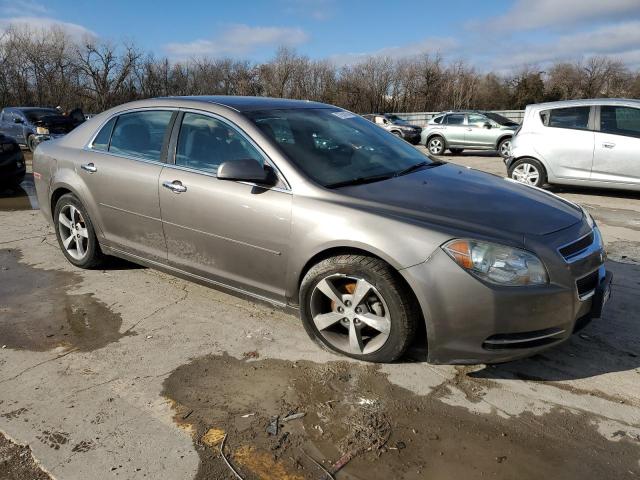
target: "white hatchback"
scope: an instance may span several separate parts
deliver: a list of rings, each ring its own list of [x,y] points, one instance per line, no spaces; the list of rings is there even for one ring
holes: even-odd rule
[[[509,177],[517,181],[539,187],[547,183],[636,190],[640,190],[640,101],[625,99],[596,99],[545,103],[527,106],[522,125],[512,140],[511,155],[505,160]]]

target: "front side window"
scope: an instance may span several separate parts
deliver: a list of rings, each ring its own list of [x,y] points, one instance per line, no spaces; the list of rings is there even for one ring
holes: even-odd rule
[[[468,117],[468,123],[469,125],[473,125],[477,127],[483,127],[485,123],[489,122],[488,118],[483,115],[479,114],[469,114]]]
[[[617,106],[602,106],[600,112],[600,128],[601,132],[635,137],[640,137],[640,109],[636,108]]]
[[[102,151],[108,151],[110,141],[112,132],[117,119],[117,117],[114,117],[107,122],[96,136],[93,141],[91,147],[92,149]]]
[[[119,115],[117,119],[111,138],[111,142],[108,151],[111,153],[132,156],[147,160],[160,161],[163,141],[172,116],[172,111],[143,111]]]
[[[558,128],[577,129],[588,129],[590,107],[587,106],[583,107],[574,107],[553,109],[541,112],[541,118],[545,126]]]
[[[216,174],[220,164],[227,161],[253,159],[264,165],[264,160],[261,154],[236,130],[220,120],[204,115],[192,113],[186,113],[183,119],[178,140],[175,163],[177,165],[209,173]]]
[[[438,116],[440,117],[436,117],[433,119],[433,123],[440,124],[441,124],[444,117],[442,116]]]
[[[346,111],[329,108],[302,108],[296,109],[270,110],[245,112],[246,116],[269,137],[277,143],[283,153],[309,177],[324,187],[335,188],[348,182],[361,182],[399,174],[409,167],[433,164],[432,160],[405,141],[379,128],[361,117]],[[276,133],[282,130],[285,124],[287,136]]]
[[[447,115],[446,119],[446,123],[449,125],[463,125],[464,123],[465,115],[463,114],[450,114],[452,115]]]

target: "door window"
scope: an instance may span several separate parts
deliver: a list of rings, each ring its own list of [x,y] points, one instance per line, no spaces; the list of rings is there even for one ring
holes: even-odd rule
[[[119,115],[114,128],[108,152],[136,157],[147,160],[160,161],[163,141],[172,116],[172,111],[143,111]]]
[[[433,123],[440,124],[441,124],[444,117],[442,116],[438,116],[440,117],[436,117],[433,119]]]
[[[588,129],[590,107],[587,106],[583,107],[574,107],[553,109],[541,112],[541,119],[546,126],[559,128],[578,129]]]
[[[112,132],[117,119],[117,117],[114,117],[106,123],[95,138],[91,146],[95,150],[104,151],[108,151],[110,141]]]
[[[468,124],[471,125],[478,127],[484,127],[485,122],[486,123],[490,121],[484,115],[476,114],[469,114],[468,117]]]
[[[635,137],[640,137],[640,109],[628,107],[614,106],[602,106],[600,112],[600,128],[601,132]]]
[[[463,125],[465,116],[464,114],[451,114],[446,117],[446,121],[448,125]]]
[[[219,165],[226,161],[253,159],[264,165],[264,160],[262,156],[238,131],[221,121],[205,115],[190,113],[185,113],[179,135],[175,161],[176,165],[191,168],[216,175]]]

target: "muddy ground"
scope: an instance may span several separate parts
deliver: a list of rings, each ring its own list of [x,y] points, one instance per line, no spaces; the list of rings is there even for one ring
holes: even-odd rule
[[[336,479],[558,478],[563,479],[640,478],[640,194],[560,188],[553,191],[585,205],[600,223],[609,253],[608,268],[614,272],[614,293],[604,315],[566,343],[530,359],[494,366],[434,366],[408,357],[395,365],[369,365],[342,359],[315,347],[294,316],[148,269],[114,261],[101,271],[74,270],[59,252],[53,232],[35,208],[32,179],[28,177],[20,187],[0,192],[0,367],[0,434],[0,475],[0,479],[84,479],[88,478],[235,479],[225,460],[246,479],[327,479],[330,472]],[[497,157],[461,155],[455,162],[499,173],[502,163]]]

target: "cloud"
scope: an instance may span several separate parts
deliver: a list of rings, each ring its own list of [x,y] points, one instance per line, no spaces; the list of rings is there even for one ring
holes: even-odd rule
[[[73,40],[80,41],[87,37],[98,37],[94,32],[78,24],[60,21],[52,18],[44,17],[38,17],[24,16],[22,17],[13,17],[4,19],[0,19],[0,34],[11,26],[19,28],[28,29],[34,31],[50,30],[54,28],[60,29],[67,33]]]
[[[0,0],[0,14],[7,17],[16,16],[18,17],[23,16],[43,15],[48,13],[48,9],[44,5],[32,0]]]
[[[185,58],[199,56],[236,56],[250,54],[261,48],[267,47],[288,46],[292,47],[306,42],[309,38],[305,31],[299,28],[281,27],[253,27],[243,24],[228,26],[221,34],[212,39],[201,39],[185,43],[170,43],[163,46],[167,53],[175,57]]]
[[[530,30],[549,27],[564,27],[591,21],[599,21],[624,18],[632,14],[640,14],[640,1],[636,0],[517,0],[513,7],[503,15],[489,22],[490,27],[505,30]],[[474,22],[473,27],[486,29],[486,23]]]
[[[513,44],[508,51],[489,60],[490,66],[497,68],[513,68],[518,66],[535,64],[542,65],[550,62],[577,59],[593,55],[602,55],[620,59],[630,66],[637,66],[639,62],[638,51],[640,44],[640,20],[635,20],[602,26],[594,29],[559,36],[551,41],[533,44]]]
[[[344,65],[355,64],[363,61],[370,57],[388,57],[394,59],[412,57],[423,54],[433,54],[438,53],[442,54],[449,53],[455,53],[459,46],[458,42],[454,39],[445,37],[439,38],[428,37],[418,42],[410,43],[399,46],[386,47],[378,50],[368,52],[339,54],[333,55],[328,58],[337,65]]]

